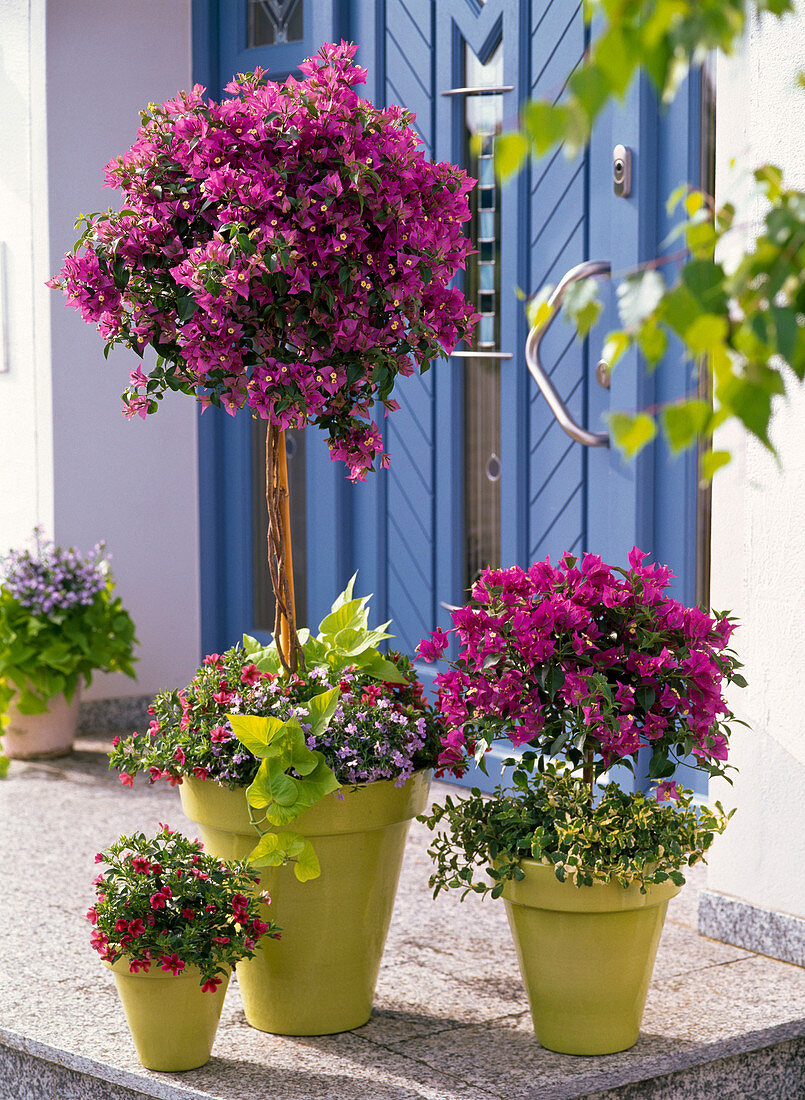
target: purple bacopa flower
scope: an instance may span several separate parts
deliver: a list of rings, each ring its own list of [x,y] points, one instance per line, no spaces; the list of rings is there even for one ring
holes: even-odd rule
[[[33,614],[47,616],[59,611],[65,612],[75,607],[90,605],[98,594],[106,588],[109,578],[108,557],[103,544],[98,543],[86,557],[72,547],[66,551],[43,537],[42,529],[37,527],[34,531],[35,550],[12,550],[0,564],[0,582],[2,589]]]

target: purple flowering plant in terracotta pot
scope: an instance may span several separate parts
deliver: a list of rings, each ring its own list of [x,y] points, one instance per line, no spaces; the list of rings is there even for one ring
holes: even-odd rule
[[[97,544],[88,555],[72,547],[64,549],[45,537],[40,527],[33,532],[33,548],[12,550],[0,563],[0,730],[8,724],[10,704],[20,716],[46,713],[49,701],[63,695],[69,704],[83,684],[90,683],[93,671],[118,672],[134,677],[133,652],[136,642],[134,623],[117,595],[104,544]]]
[[[329,44],[299,66],[304,78],[272,84],[261,69],[230,81],[220,102],[205,99],[201,85],[145,110],[134,146],[107,166],[107,185],[123,191],[123,208],[80,218],[81,237],[50,285],[61,289],[87,322],[96,324],[109,349],[119,343],[142,355],[148,346],[156,352],[155,363],[132,370],[124,396],[124,415],[147,417],[169,390],[181,391],[235,415],[239,409],[268,420],[266,460],[270,567],[283,668],[292,672],[305,661],[296,630],[284,466],[284,429],[312,424],[326,431],[332,458],[345,461],[354,480],[388,460],[371,407],[398,408],[392,394],[396,379],[447,355],[471,330],[475,314],[460,291],[448,285],[470,250],[461,226],[469,217],[467,194],[474,182],[452,164],[426,161],[409,113],[395,106],[380,110],[355,93],[367,73],[354,63],[355,44]]]

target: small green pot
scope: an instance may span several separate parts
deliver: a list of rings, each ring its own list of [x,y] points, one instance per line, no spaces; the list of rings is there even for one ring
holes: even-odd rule
[[[323,871],[319,878],[300,884],[290,866],[262,870],[259,889],[267,890],[272,900],[270,915],[283,928],[281,941],[262,940],[255,958],[237,964],[237,975],[247,1021],[258,1030],[285,1035],[320,1035],[355,1029],[369,1020],[380,963],[390,921],[410,820],[426,808],[431,773],[423,770],[398,787],[388,780],[331,793],[284,828],[311,837]],[[197,824],[208,852],[220,858],[246,858],[258,837],[249,820],[244,788],[229,790],[209,781],[185,778],[180,788],[184,813]]]
[[[668,902],[681,889],[670,882],[648,887],[644,895],[636,885],[624,888],[614,883],[578,887],[569,881],[559,883],[552,867],[525,859],[520,862],[526,877],[521,882],[507,881],[503,894],[537,1038],[541,1045],[556,1052],[580,1055],[601,1055],[629,1049],[637,1039]]]
[[[148,1069],[170,1072],[194,1069],[206,1063],[210,1057],[229,980],[228,974],[215,991],[202,992],[199,968],[189,967],[179,975],[164,972],[154,962],[148,972],[130,973],[128,959],[122,958],[113,964],[104,963],[112,972],[140,1062]]]

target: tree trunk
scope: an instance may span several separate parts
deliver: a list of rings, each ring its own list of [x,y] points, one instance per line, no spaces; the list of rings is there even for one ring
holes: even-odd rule
[[[298,637],[296,626],[286,449],[284,431],[269,422],[266,435],[266,500],[268,515],[268,567],[275,600],[275,612],[274,633],[281,665],[287,674],[304,671],[304,657]]]

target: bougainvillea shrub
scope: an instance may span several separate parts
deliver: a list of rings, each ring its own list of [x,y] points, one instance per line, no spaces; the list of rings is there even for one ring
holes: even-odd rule
[[[106,167],[106,182],[123,193],[122,209],[86,216],[78,243],[52,282],[108,342],[157,353],[155,366],[133,370],[123,398],[126,416],[153,414],[166,390],[180,390],[233,413],[242,407],[282,428],[315,424],[326,432],[332,455],[348,464],[352,478],[362,478],[382,452],[382,435],[370,412],[374,402],[397,408],[391,395],[396,378],[447,354],[471,329],[475,315],[460,291],[448,285],[470,249],[461,227],[469,217],[467,194],[474,182],[453,164],[428,162],[419,148],[412,115],[397,107],[377,108],[354,92],[367,73],[354,63],[356,45],[327,45],[300,66],[305,79],[271,83],[260,69],[231,81],[221,102],[207,100],[200,85],[161,105],[148,105],[134,145]]]
[[[686,607],[664,593],[673,575],[666,566],[642,564],[646,555],[635,547],[629,555],[629,569],[606,566],[595,554],[585,554],[580,561],[567,553],[555,567],[547,559],[528,568],[486,569],[472,589],[472,603],[451,613],[459,648],[457,660],[436,677],[440,712],[446,726],[439,766],[461,775],[474,751],[500,738],[515,747],[528,744],[551,756],[559,754],[600,774],[614,764],[630,762],[643,746],[651,752],[649,775],[659,782],[659,797],[676,794],[672,777],[676,763],[687,757],[711,774],[724,774],[728,752],[730,713],[721,691],[724,681],[744,684],[735,655],[727,648],[734,625],[726,614],[709,615],[696,607]],[[426,661],[440,658],[449,644],[448,634],[439,630],[420,643],[419,652]]]

